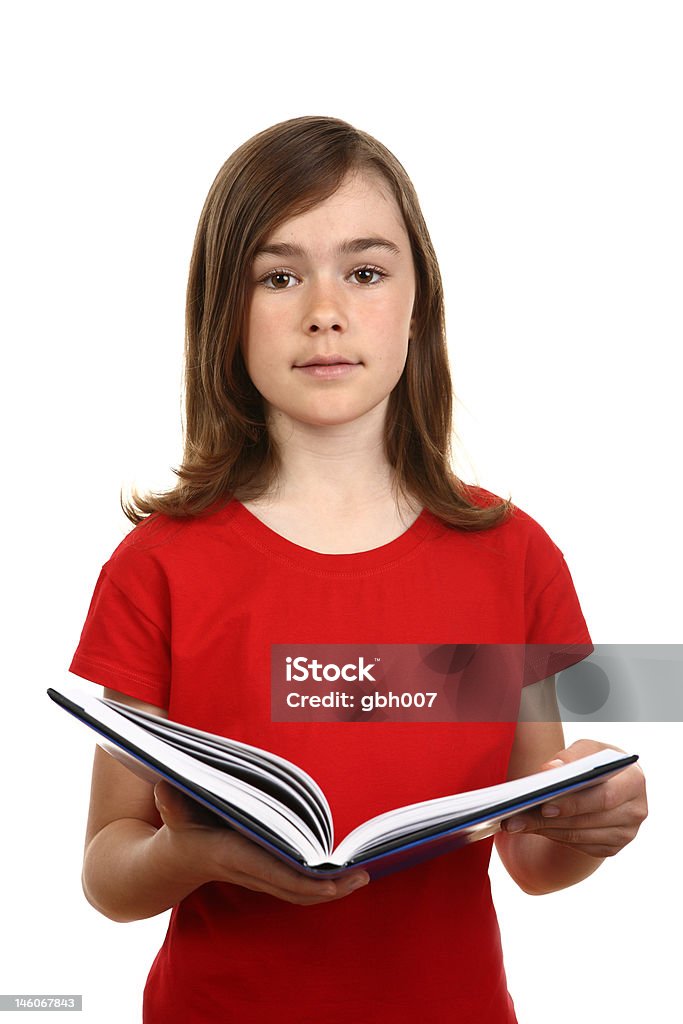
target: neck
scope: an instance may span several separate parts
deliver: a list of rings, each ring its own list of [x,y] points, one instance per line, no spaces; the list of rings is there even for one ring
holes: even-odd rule
[[[352,507],[358,511],[370,508],[385,507],[395,501],[393,470],[386,457],[384,449],[384,403],[364,416],[351,422],[325,425],[309,424],[293,420],[277,410],[269,414],[269,430],[279,449],[281,457],[281,470],[277,482],[264,499],[274,500],[281,505],[315,507],[323,513]],[[403,498],[399,504],[404,507]]]

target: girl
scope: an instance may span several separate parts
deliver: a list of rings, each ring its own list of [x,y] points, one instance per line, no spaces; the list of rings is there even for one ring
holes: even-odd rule
[[[601,749],[605,745],[584,739],[565,750],[550,677],[524,689],[525,723],[272,722],[270,710],[271,652],[275,645],[324,644],[591,643],[563,554],[538,524],[510,502],[459,480],[450,468],[451,396],[440,272],[414,189],[403,167],[380,142],[339,119],[309,116],[277,124],[244,143],[219,170],[202,211],[191,261],[187,298],[185,451],[176,487],[167,494],[135,495],[124,511],[136,525],[102,569],[71,669],[120,701],[278,752],[314,774],[330,800],[339,837],[362,821],[394,806],[493,784]],[[144,987],[144,1021],[151,1023],[222,1021],[339,1024],[353,1021],[514,1023],[487,871],[493,838],[370,883],[362,870],[335,882],[306,878],[208,817],[165,782],[152,788],[97,748],[82,880],[90,904],[115,921],[133,921],[172,909],[167,934]],[[642,771],[633,765],[602,785],[557,801],[557,810],[523,814],[526,832],[501,831],[495,845],[511,877],[529,894],[552,892],[582,880],[634,837],[647,811]]]

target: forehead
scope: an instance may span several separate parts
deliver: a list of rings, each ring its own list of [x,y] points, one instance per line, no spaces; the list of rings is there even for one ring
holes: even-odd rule
[[[270,242],[276,239],[282,241],[316,237],[323,233],[327,238],[333,233],[344,236],[359,235],[367,236],[388,234],[391,238],[398,233],[404,241],[407,235],[401,212],[388,184],[380,175],[366,172],[351,172],[342,182],[338,189],[332,195],[305,212],[285,220],[271,232],[265,242]]]

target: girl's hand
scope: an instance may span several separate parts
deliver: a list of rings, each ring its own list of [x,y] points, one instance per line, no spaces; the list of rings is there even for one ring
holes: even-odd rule
[[[367,872],[356,871],[335,881],[309,878],[296,871],[238,832],[217,823],[217,817],[164,780],[154,787],[155,801],[165,827],[166,836],[159,835],[166,843],[172,870],[185,872],[198,885],[212,880],[228,882],[299,905],[308,905],[340,899],[370,881]]]
[[[640,826],[648,815],[645,778],[642,770],[636,762],[599,784],[583,790],[554,798],[547,804],[541,805],[504,821],[501,827],[506,832],[535,833],[596,858],[612,857],[635,838]],[[612,745],[590,740],[579,740],[567,748],[558,752],[553,759],[540,766],[542,770],[558,766],[558,762],[567,763],[604,749],[622,750]],[[523,825],[523,830],[516,826]]]

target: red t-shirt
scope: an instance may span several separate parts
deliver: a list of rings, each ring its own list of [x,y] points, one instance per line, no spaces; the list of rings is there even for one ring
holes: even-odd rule
[[[167,709],[170,718],[271,750],[299,764],[320,783],[332,807],[337,841],[363,821],[393,807],[505,781],[515,723],[323,722],[271,722],[270,652],[272,644],[338,643],[433,644],[585,644],[591,642],[563,554],[537,522],[519,509],[501,526],[475,533],[450,528],[425,509],[405,533],[379,548],[351,554],[323,554],[302,547],[273,532],[238,501],[191,521],[155,516],[130,532],[102,569],[70,671],[82,677]],[[144,995],[145,1024],[196,1024],[233,1020],[248,1024],[347,1024],[351,1022],[513,1024],[516,1019],[505,976],[498,925],[487,870],[494,839],[490,838],[373,882],[343,900],[301,907],[228,883],[212,882],[199,887],[172,910],[166,938],[151,968]],[[484,503],[495,499],[490,492],[475,488]]]

